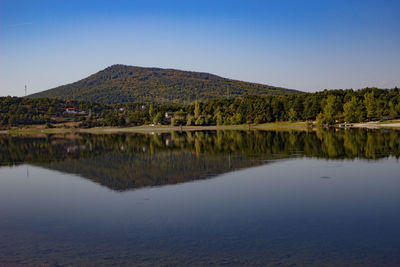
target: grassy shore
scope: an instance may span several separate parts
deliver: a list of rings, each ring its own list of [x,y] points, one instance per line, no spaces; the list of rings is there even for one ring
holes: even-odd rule
[[[277,122],[273,123],[268,123],[256,125],[233,125],[211,126],[183,126],[157,125],[153,126],[149,125],[130,127],[105,127],[83,128],[77,128],[76,125],[68,124],[70,125],[58,125],[54,128],[45,128],[44,125],[39,125],[19,127],[14,127],[8,130],[0,130],[0,134],[23,135],[48,134],[89,133],[96,134],[119,133],[145,133],[162,132],[185,131],[201,131],[224,130],[283,130],[281,131],[290,130],[305,131],[310,129],[306,122]],[[395,120],[391,121],[379,122],[356,123],[350,126],[356,128],[396,128],[400,129],[400,120]]]
[[[148,126],[128,127],[124,128],[116,127],[99,127],[79,130],[82,132],[96,133],[113,132],[161,132],[184,131],[193,131],[228,130],[252,130],[256,129],[261,130],[265,129],[266,130],[286,130],[290,129],[297,130],[307,130],[306,123],[302,122],[298,122],[294,123],[270,123],[258,125],[232,125],[210,126],[170,126],[168,125],[164,126],[160,125],[154,126]]]
[[[212,126],[181,126],[160,125],[152,126],[148,125],[132,127],[105,127],[83,128],[78,128],[68,125],[68,127],[58,126],[54,128],[45,128],[44,125],[34,126],[14,127],[8,130],[0,131],[3,134],[19,135],[34,134],[51,134],[74,133],[90,133],[95,134],[132,132],[143,133],[162,132],[185,131],[200,131],[223,130],[255,130],[253,129],[262,130],[307,130],[307,126],[305,122],[279,122],[275,123],[269,123],[257,125],[234,125]]]

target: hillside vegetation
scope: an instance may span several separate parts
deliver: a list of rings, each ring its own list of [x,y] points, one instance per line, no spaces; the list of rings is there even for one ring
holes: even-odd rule
[[[235,98],[246,95],[276,95],[294,93],[298,91],[275,87],[267,85],[238,81],[224,78],[207,73],[193,72],[170,69],[152,68],[148,68],[120,65],[113,65],[95,74],[76,82],[38,93],[30,95],[29,97],[39,98],[43,97],[63,99],[64,100],[77,100],[110,104],[130,102],[144,102],[162,104],[170,103],[185,104],[195,101],[204,101],[210,99]]]
[[[171,124],[175,126],[185,125],[189,126],[259,124],[271,122],[293,121],[312,121],[316,120],[317,124],[328,126],[344,122],[348,123],[395,119],[400,117],[400,90],[396,88],[390,89],[365,88],[360,90],[325,90],[321,92],[271,96],[258,96],[250,95],[234,99],[215,99],[202,102],[196,101],[190,104],[162,104],[158,105],[149,103],[124,103],[108,105],[92,102],[68,101],[46,98],[32,98],[0,97],[0,127],[6,128],[12,126],[31,124],[58,123],[69,121],[79,121],[81,127],[110,126],[132,126],[150,124]]]

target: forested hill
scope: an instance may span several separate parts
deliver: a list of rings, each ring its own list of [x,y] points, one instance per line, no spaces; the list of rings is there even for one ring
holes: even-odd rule
[[[212,74],[177,70],[172,69],[148,68],[120,65],[113,65],[99,72],[81,80],[73,83],[61,86],[28,96],[36,98],[43,97],[56,98],[66,100],[70,99],[110,104],[129,102],[146,102],[163,104],[170,103],[184,104],[192,102],[196,100],[203,101],[210,99],[235,98],[246,95],[274,95],[295,93],[299,91],[259,84],[246,82],[223,78]]]

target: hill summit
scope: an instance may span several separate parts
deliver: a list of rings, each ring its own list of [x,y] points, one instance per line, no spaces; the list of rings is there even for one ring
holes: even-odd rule
[[[260,84],[240,81],[219,77],[219,76],[207,73],[157,68],[147,68],[134,66],[118,65],[113,65],[101,71],[79,81],[30,95],[29,97],[43,97],[56,98],[66,100],[70,99],[111,104],[126,102],[145,102],[165,104],[168,103],[175,103],[180,104],[192,102],[196,100],[203,101],[208,99],[229,98],[236,98],[245,95],[272,95],[294,93],[299,91]]]

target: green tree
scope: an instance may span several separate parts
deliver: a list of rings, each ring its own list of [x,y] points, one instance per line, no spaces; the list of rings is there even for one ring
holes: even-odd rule
[[[288,115],[288,117],[289,121],[293,122],[294,121],[297,119],[297,115],[296,111],[292,108],[290,108]]]
[[[195,124],[196,125],[200,126],[202,125],[206,125],[206,117],[203,115],[201,115],[196,119]]]
[[[316,120],[316,124],[317,126],[321,126],[325,124],[325,120],[324,116],[322,112],[321,112],[317,115]]]
[[[231,119],[231,124],[236,125],[242,124],[243,122],[243,117],[241,113],[239,112],[238,112],[232,116]]]
[[[162,121],[162,114],[163,113],[159,112],[154,116],[153,121],[153,123],[156,124],[160,124]]]
[[[329,124],[333,124],[335,123],[336,109],[336,96],[332,95],[329,95],[326,101],[326,105],[324,106],[323,111],[324,121]]]
[[[358,104],[357,98],[353,96],[349,102],[345,103],[344,107],[343,105],[344,113],[344,115],[343,113],[346,122],[354,122],[358,120],[357,115],[357,102]]]
[[[183,110],[179,110],[181,111],[176,112],[173,117],[171,121],[171,123],[173,126],[177,126],[186,125],[186,114]]]
[[[390,101],[389,104],[389,116],[394,119],[395,118],[398,116],[398,112],[395,104],[393,103],[395,102]]]
[[[194,116],[195,120],[196,119],[200,116],[200,105],[198,101],[196,99],[195,103]]]
[[[358,101],[358,102],[355,114],[356,120],[358,122],[364,122],[366,119],[366,111],[365,106],[364,106],[362,101]]]
[[[125,126],[126,125],[126,121],[124,117],[122,116],[121,115],[118,119],[118,126]]]
[[[149,116],[150,120],[152,120],[155,114],[154,108],[152,103],[151,105],[150,103],[149,110]]]
[[[366,93],[364,96],[364,104],[366,109],[367,115],[368,120],[371,120],[375,118],[376,116],[377,107],[374,95],[374,92],[369,92],[371,93]]]
[[[214,114],[214,118],[213,118],[217,125],[222,125],[223,123],[223,119],[221,111],[218,109],[216,113]]]
[[[195,120],[193,116],[189,115],[188,117],[187,115],[187,123],[186,124],[187,126],[191,126],[195,125]]]

